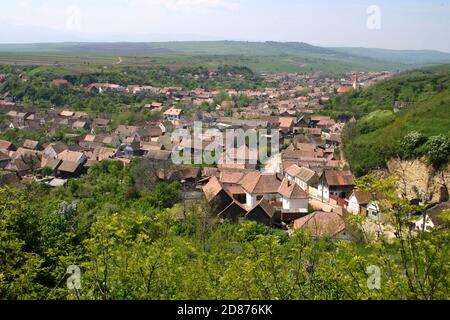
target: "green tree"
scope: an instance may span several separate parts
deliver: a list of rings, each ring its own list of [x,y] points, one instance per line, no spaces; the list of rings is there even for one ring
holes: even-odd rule
[[[448,163],[450,155],[450,138],[443,135],[435,136],[429,138],[428,142],[425,144],[424,149],[427,156],[432,164],[437,168],[439,168]]]
[[[24,204],[27,202],[18,190],[7,188],[1,188],[0,191],[0,299],[35,299],[42,296],[43,288],[38,282],[38,276],[41,269],[42,259],[36,254],[26,250],[26,243],[20,236],[20,222],[23,217],[25,209]]]

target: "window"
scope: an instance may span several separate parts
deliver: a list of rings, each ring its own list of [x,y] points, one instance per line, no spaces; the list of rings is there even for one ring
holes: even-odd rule
[[[379,212],[376,210],[369,210],[369,217],[373,218],[374,219],[379,219]]]

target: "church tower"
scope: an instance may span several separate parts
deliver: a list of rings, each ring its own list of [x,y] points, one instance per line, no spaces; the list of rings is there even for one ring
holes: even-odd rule
[[[358,79],[358,75],[357,72],[354,76],[353,89],[355,90],[359,90],[360,88],[360,84]]]

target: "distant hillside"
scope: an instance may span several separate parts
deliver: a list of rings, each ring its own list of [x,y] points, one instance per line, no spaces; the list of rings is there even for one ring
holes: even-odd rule
[[[336,97],[333,101],[328,111],[337,116],[341,114],[358,116],[358,123],[347,125],[344,135],[345,153],[353,171],[359,175],[364,174],[373,169],[384,167],[388,158],[399,155],[405,151],[400,148],[400,144],[405,137],[412,132],[417,132],[424,136],[422,144],[416,146],[417,150],[411,150],[407,156],[421,156],[426,154],[423,144],[428,137],[442,135],[450,138],[450,64],[445,66],[433,67],[406,72],[395,78],[378,84],[366,90]],[[450,150],[441,150],[442,155],[449,157]],[[403,107],[399,112],[394,113],[394,106]]]
[[[290,42],[285,43],[277,42],[206,41],[205,41],[203,42],[169,42],[135,43],[124,42],[118,43],[62,43],[18,44],[0,45],[0,63],[16,62],[22,64],[33,63],[33,55],[40,62],[45,61],[45,56],[49,54],[48,64],[65,62],[69,64],[72,56],[78,61],[85,56],[85,63],[94,63],[98,60],[98,56],[117,62],[114,58],[120,56],[129,58],[124,60],[124,64],[137,65],[145,65],[149,63],[163,64],[167,63],[189,65],[210,65],[214,67],[221,64],[245,65],[251,67],[260,72],[312,72],[319,71],[336,73],[350,71],[404,70],[424,65],[450,63],[450,54],[434,51],[400,51],[376,49],[354,48],[328,48],[315,46],[304,43]]]
[[[333,50],[341,53],[384,61],[389,61],[395,63],[418,65],[445,64],[450,62],[450,54],[438,51],[428,50],[395,50],[379,49],[357,48],[331,48]]]

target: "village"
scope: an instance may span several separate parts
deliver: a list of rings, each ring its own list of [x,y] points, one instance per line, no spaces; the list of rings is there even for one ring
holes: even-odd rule
[[[111,115],[92,115],[86,112],[72,110],[68,107],[63,109],[26,108],[5,93],[0,101],[0,112],[5,118],[0,124],[1,131],[21,131],[45,129],[49,132],[66,131],[62,140],[42,142],[27,139],[20,146],[6,140],[0,140],[0,186],[33,182],[44,183],[52,187],[64,187],[69,179],[76,179],[87,173],[92,166],[103,160],[115,160],[127,165],[135,158],[142,158],[153,164],[158,181],[182,181],[185,201],[207,201],[220,219],[233,221],[250,220],[272,227],[288,230],[307,229],[316,237],[328,236],[333,239],[353,240],[352,232],[348,229],[344,218],[346,214],[363,215],[378,223],[381,218],[376,198],[355,188],[355,178],[350,170],[343,153],[341,133],[347,123],[357,121],[353,116],[336,119],[320,114],[327,102],[336,95],[359,90],[391,77],[396,73],[390,72],[347,73],[345,78],[339,79],[313,74],[279,74],[265,75],[266,80],[278,83],[278,87],[261,89],[209,91],[205,89],[186,90],[177,87],[163,88],[135,85],[124,86],[108,83],[93,83],[79,89],[101,95],[109,93],[135,95],[145,91],[163,95],[168,99],[144,104],[142,108],[160,116],[142,125],[120,125],[113,127]],[[218,161],[212,165],[203,163],[175,165],[172,160],[174,153],[192,154],[194,158],[202,155],[214,141],[214,136],[205,132],[223,133],[230,129],[239,129],[247,131],[270,130],[278,134],[270,136],[280,146],[279,151],[263,161],[244,143],[235,143],[228,151],[224,143],[219,146],[224,153],[231,156],[231,161]],[[191,133],[195,123],[201,123],[202,132],[187,139],[174,138],[174,132],[181,129]],[[234,98],[245,95],[252,103],[245,107],[238,107]],[[51,86],[72,87],[71,83],[64,79],[52,80]],[[209,111],[191,112],[205,105],[211,106]],[[215,105],[215,96],[225,95],[220,104]],[[7,75],[0,75],[0,82],[7,81]]]

